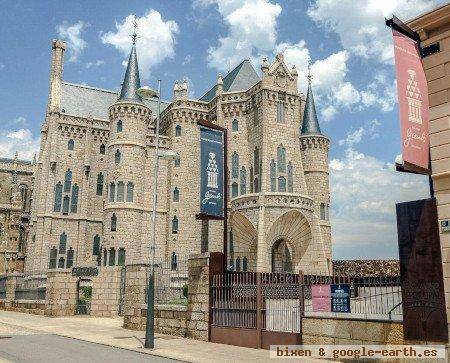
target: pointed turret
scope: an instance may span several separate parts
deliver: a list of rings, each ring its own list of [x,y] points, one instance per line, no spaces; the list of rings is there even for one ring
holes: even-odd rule
[[[301,135],[322,135],[319,124],[317,116],[316,111],[313,94],[311,84],[311,76],[309,73],[308,78],[308,88],[305,108],[303,117],[303,121],[301,131]]]
[[[118,101],[126,101],[137,102],[142,103],[142,98],[136,93],[140,86],[140,81],[136,50],[134,41],[129,58],[127,67],[119,98]]]

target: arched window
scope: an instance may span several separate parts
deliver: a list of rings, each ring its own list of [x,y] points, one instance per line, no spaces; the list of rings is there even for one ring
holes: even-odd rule
[[[101,144],[100,147],[100,154],[105,154],[106,152],[106,148],[104,144]]]
[[[179,202],[179,191],[178,187],[175,187],[173,191],[173,202]]]
[[[247,271],[248,269],[248,260],[246,256],[245,256],[242,261],[242,263],[243,271]]]
[[[171,258],[171,269],[172,271],[176,271],[177,269],[177,256],[175,252],[173,252]]]
[[[71,138],[68,142],[68,150],[74,150],[74,140],[72,139]]]
[[[172,232],[173,234],[177,234],[178,232],[178,220],[177,216],[174,216],[173,220],[172,218]]]
[[[113,266],[115,265],[115,261],[116,253],[115,248],[110,248],[109,255],[109,259],[108,264],[109,266]]]
[[[122,120],[118,120],[117,123],[117,132],[122,132],[123,130],[123,124]]]
[[[289,193],[293,193],[293,167],[291,162],[288,163],[287,172],[287,189]]]
[[[58,261],[58,268],[64,268],[65,264],[65,259],[62,257],[60,257]]]
[[[94,255],[98,256],[100,252],[100,237],[97,233],[94,237],[93,244],[93,255]]]
[[[114,212],[111,217],[111,231],[116,231],[117,229],[117,218]]]
[[[179,125],[176,125],[175,130],[175,135],[176,137],[180,137],[181,135],[181,125],[177,124]]]
[[[132,182],[128,182],[127,185],[127,196],[126,201],[129,202],[133,202],[134,198],[134,183]]]
[[[20,188],[21,195],[22,207],[22,211],[25,211],[27,207],[27,201],[28,191],[28,187],[25,185],[21,185]]]
[[[121,159],[121,153],[119,149],[117,149],[115,155],[115,162],[116,164],[120,163]]]
[[[67,252],[67,257],[66,268],[71,268],[73,265],[74,255],[74,251],[71,246]]]
[[[232,124],[232,131],[235,132],[239,131],[239,123],[237,119],[233,119]]]
[[[111,182],[110,184],[109,193],[109,202],[114,202],[115,200],[115,183]]]
[[[243,166],[242,165],[240,172],[240,194],[242,195],[246,194],[246,168]]]
[[[77,184],[74,184],[72,190],[72,196],[70,212],[73,213],[77,213],[77,209],[78,199],[79,188]]]
[[[175,159],[174,164],[175,167],[180,167],[180,157],[179,157]]]
[[[103,251],[103,266],[106,266],[107,262],[107,252],[106,247]]]
[[[67,243],[67,236],[65,232],[64,232],[60,235],[59,244],[59,252],[60,254],[64,254],[66,253]]]
[[[55,187],[55,191],[54,208],[54,212],[59,212],[61,211],[62,195],[63,187],[61,183],[62,182],[58,182]]]
[[[274,160],[272,158],[270,165],[270,184],[271,192],[276,192],[276,165]]]
[[[125,259],[126,253],[124,248],[119,248],[118,251],[118,265],[120,266],[124,266],[125,264]]]
[[[63,204],[62,213],[66,215],[69,213],[70,199],[70,198],[67,194],[63,199]]]
[[[71,188],[72,176],[72,172],[69,168],[65,173],[64,191],[65,193],[69,193]]]
[[[325,220],[325,205],[326,204],[322,203],[320,205],[320,218],[321,220]]]
[[[56,268],[57,255],[58,251],[57,251],[56,247],[53,247],[50,251],[49,268],[49,269],[53,269]]]
[[[277,156],[278,172],[286,173],[286,153],[285,149],[281,144],[277,149]]]
[[[235,151],[232,155],[232,178],[238,178],[239,176],[239,155]]]
[[[277,108],[277,122],[280,123],[284,123],[285,121],[285,103],[284,105],[285,99],[285,94],[284,92],[280,92],[278,95]]]
[[[125,186],[123,181],[119,181],[117,185],[117,202],[124,202],[124,190]]]
[[[279,176],[278,179],[278,191],[281,192],[286,192],[286,178],[282,176]]]
[[[233,198],[237,197],[239,193],[238,188],[238,184],[237,182],[233,182],[232,185],[231,191],[232,197]]]
[[[257,175],[259,174],[260,163],[259,162],[259,149],[256,147],[254,150],[254,174]],[[257,191],[256,189],[255,192]]]
[[[254,192],[257,193],[260,191],[259,188],[259,181],[257,177],[255,177],[253,182],[254,186]]]
[[[236,258],[235,271],[240,271],[241,269],[241,265],[240,261],[241,263],[240,257],[238,257]]]
[[[103,193],[103,187],[104,177],[102,173],[99,173],[97,177],[97,184],[96,195],[102,195]]]
[[[250,193],[253,193],[254,192],[253,183],[253,175],[254,175],[253,171],[253,167],[250,167],[250,178],[249,182],[250,186]]]

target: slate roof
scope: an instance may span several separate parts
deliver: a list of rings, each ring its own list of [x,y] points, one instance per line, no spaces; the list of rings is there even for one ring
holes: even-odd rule
[[[87,117],[91,117],[95,119],[109,120],[108,108],[118,100],[118,92],[77,84],[66,82],[62,82],[61,89],[61,108],[62,112],[75,116],[87,118]],[[144,104],[152,110],[153,115],[156,115],[157,107],[157,98],[153,99],[144,99]],[[170,103],[161,100],[161,113]]]
[[[17,162],[19,164],[31,165],[32,163],[31,161],[19,159],[7,158],[0,158],[0,162],[5,163],[10,163],[12,164]]]
[[[130,54],[125,75],[124,80],[122,84],[119,100],[124,101],[130,101],[135,102],[142,103],[142,97],[136,93],[140,86],[140,80],[139,73],[138,64],[135,45],[133,44]]]
[[[301,135],[322,135],[317,117],[316,110],[312,90],[310,82],[308,88],[305,108],[303,116],[303,121],[301,131]]]
[[[243,91],[247,90],[256,84],[260,79],[250,62],[247,59],[243,61],[223,78],[223,88],[224,92],[228,92]],[[217,85],[215,85],[203,96],[199,100],[209,102],[215,97]]]
[[[332,262],[333,268],[333,274],[343,276],[363,277],[386,276],[400,276],[400,269],[399,260],[389,259],[391,260],[335,260]]]

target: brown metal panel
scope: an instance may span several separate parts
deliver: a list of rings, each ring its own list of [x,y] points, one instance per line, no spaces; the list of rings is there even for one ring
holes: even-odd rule
[[[223,327],[211,326],[211,337],[210,341],[212,342],[225,344],[245,347],[254,348],[258,348],[258,334],[256,329],[239,328],[227,327]]]
[[[396,204],[401,281],[403,306],[403,316],[404,336],[406,340],[439,341],[448,342],[448,331],[444,291],[441,253],[439,235],[436,201],[434,198]]]
[[[263,349],[270,349],[270,345],[298,345],[302,344],[302,340],[301,333],[276,332],[269,331],[263,330],[261,340],[262,338],[261,347]]]

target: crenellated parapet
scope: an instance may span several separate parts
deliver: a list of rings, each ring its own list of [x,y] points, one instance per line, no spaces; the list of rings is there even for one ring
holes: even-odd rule
[[[330,143],[330,141],[326,136],[320,135],[304,135],[300,136],[300,146],[302,151],[304,151],[310,149],[322,149],[328,151]]]

